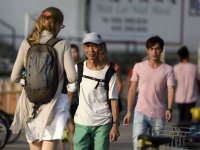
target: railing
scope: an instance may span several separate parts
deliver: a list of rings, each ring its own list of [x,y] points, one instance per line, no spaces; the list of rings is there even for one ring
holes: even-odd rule
[[[16,32],[14,27],[1,19],[0,20],[0,24],[1,24],[10,30],[11,32],[12,46],[13,47],[15,47],[16,39]],[[5,37],[4,38],[7,36],[11,36],[9,35],[3,35],[3,33],[0,37],[1,38]]]

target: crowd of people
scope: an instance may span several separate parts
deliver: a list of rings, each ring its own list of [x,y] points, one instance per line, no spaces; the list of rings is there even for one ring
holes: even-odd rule
[[[38,103],[41,105],[36,109],[37,113],[33,116],[34,108],[36,104],[31,103],[26,93],[26,82],[17,105],[13,123],[12,122],[11,130],[16,133],[23,129],[25,130],[25,134],[31,150],[55,150],[62,139],[64,130],[69,134],[70,150],[108,150],[110,142],[117,141],[120,135],[119,127],[120,123],[119,113],[123,109],[126,113],[121,124],[128,125],[133,118],[133,131],[132,133],[133,149],[138,149],[137,139],[140,134],[146,134],[148,129],[155,128],[160,129],[172,120],[174,99],[177,104],[179,112],[179,124],[188,121],[192,121],[190,109],[196,105],[197,97],[197,87],[200,87],[200,76],[198,72],[197,66],[189,62],[189,52],[187,47],[182,47],[178,52],[181,62],[173,67],[165,63],[160,60],[165,44],[163,39],[157,35],[150,37],[146,42],[146,47],[147,59],[136,63],[131,70],[129,74],[130,79],[127,100],[127,109],[122,105],[121,94],[123,88],[119,65],[115,62],[109,61],[107,57],[107,48],[106,43],[98,33],[90,32],[83,37],[82,44],[82,48],[86,58],[80,61],[79,51],[79,47],[64,40],[60,40],[53,46],[57,54],[57,58],[53,63],[57,63],[58,77],[58,85],[54,96],[49,103]],[[57,37],[61,29],[65,27],[63,24],[64,16],[58,8],[53,7],[49,7],[42,12],[36,21],[32,32],[26,40],[25,38],[19,49],[18,53],[11,75],[11,81],[19,83],[21,78],[24,78],[23,73],[25,69],[26,76],[31,76],[31,74],[26,72],[27,62],[27,54],[30,46],[44,44],[51,39]],[[61,144],[63,150],[65,149],[65,142]],[[165,99],[165,93],[167,93],[167,102]],[[133,111],[134,102],[136,106]]]

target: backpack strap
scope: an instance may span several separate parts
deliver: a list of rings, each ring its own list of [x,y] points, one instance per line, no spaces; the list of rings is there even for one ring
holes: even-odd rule
[[[28,39],[26,39],[30,46],[31,47],[34,45],[30,43]]]
[[[51,46],[53,46],[58,42],[62,40],[63,39],[53,38],[50,39],[45,43]],[[27,41],[31,47],[35,45],[31,44],[27,39]]]
[[[112,66],[109,66],[109,67],[105,75],[105,87],[107,96],[108,104],[111,111],[111,101],[109,99],[109,82],[111,78],[114,74],[116,72]]]
[[[55,44],[62,40],[63,39],[54,38],[54,37],[50,39],[45,43],[48,45],[53,47]],[[61,92],[64,94],[68,93],[67,92],[67,90],[66,86],[68,83],[67,77],[65,71],[64,72],[64,79],[63,88]]]
[[[92,77],[84,75],[81,76],[89,79],[94,80],[98,82],[96,86],[95,85],[95,90],[97,88],[100,82],[104,82],[105,84],[104,83],[105,87],[105,88],[107,92],[107,98],[108,96],[109,86],[109,82],[111,78],[114,74],[115,72],[116,74],[116,72],[112,66],[109,66],[108,70],[106,71],[105,78],[103,79],[99,79]],[[81,79],[82,81],[82,78]]]
[[[115,71],[115,63],[111,62],[109,62],[110,67],[112,67]]]
[[[109,66],[109,67],[105,75],[105,88],[108,92],[109,90],[109,82],[111,78],[114,74],[115,72],[116,74],[116,72],[113,67]]]
[[[80,62],[77,64],[78,76],[78,81],[77,79],[78,83],[78,89],[80,92],[80,84],[82,80],[82,77],[88,78],[93,80],[98,81],[97,85],[94,87],[97,88],[99,84],[99,82],[104,82],[105,87],[107,94],[107,99],[110,99],[108,98],[109,88],[109,82],[111,78],[114,74],[116,72],[113,67],[109,66],[108,70],[106,72],[104,80],[102,80],[95,78],[89,76],[83,75],[83,68],[84,62],[82,62],[84,61]],[[108,102],[110,110],[111,110],[111,104],[112,103]]]
[[[82,76],[83,77],[93,80],[98,81],[97,85],[94,87],[97,88],[99,84],[99,82],[105,82],[105,88],[108,92],[109,88],[109,82],[114,73],[116,72],[113,67],[109,66],[108,70],[106,72],[104,80],[99,79],[92,77],[84,75],[83,74],[83,68],[84,62],[82,61],[77,64],[78,76],[78,81],[77,79],[78,83],[78,87],[80,87],[80,84],[82,80]]]
[[[97,81],[97,86],[96,84],[95,89],[97,89],[97,87],[98,87],[100,82],[104,82],[105,84],[105,80],[104,79],[100,79],[89,76],[85,75],[84,75],[81,77],[87,78],[92,80]]]
[[[54,37],[50,39],[45,43],[48,45],[52,46],[52,47],[58,42],[62,40],[63,39],[54,38]]]
[[[80,90],[80,84],[82,80],[82,77],[97,81],[97,85],[95,87],[96,90],[97,88],[98,87],[100,82],[105,82],[105,80],[92,77],[91,76],[83,75],[83,68],[84,62],[82,61],[77,64],[78,76],[78,81],[77,79],[78,83],[78,87]]]
[[[79,86],[82,80],[83,74],[83,69],[84,61],[82,61],[78,63],[77,66],[78,76],[78,80],[77,80],[79,84]]]

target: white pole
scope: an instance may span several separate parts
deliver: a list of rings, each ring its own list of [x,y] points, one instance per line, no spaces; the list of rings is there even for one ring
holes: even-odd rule
[[[164,46],[163,52],[161,54],[160,60],[163,62],[165,62],[165,56],[166,50],[165,52],[165,48]]]
[[[197,57],[198,70],[200,73],[200,45],[199,43],[198,50],[198,59]]]
[[[29,33],[29,19],[30,21],[29,14],[27,12],[25,15],[25,21],[24,34],[24,38],[27,38]]]

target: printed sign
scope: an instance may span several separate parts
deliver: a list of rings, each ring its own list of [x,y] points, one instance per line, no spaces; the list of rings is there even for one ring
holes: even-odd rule
[[[145,42],[150,36],[157,35],[161,36],[165,41],[166,43],[177,44],[181,44],[182,34],[182,29],[181,18],[182,12],[181,8],[182,0],[91,0],[90,7],[89,27],[90,31],[92,31],[100,33],[105,41],[129,41],[141,43],[139,42]]]

